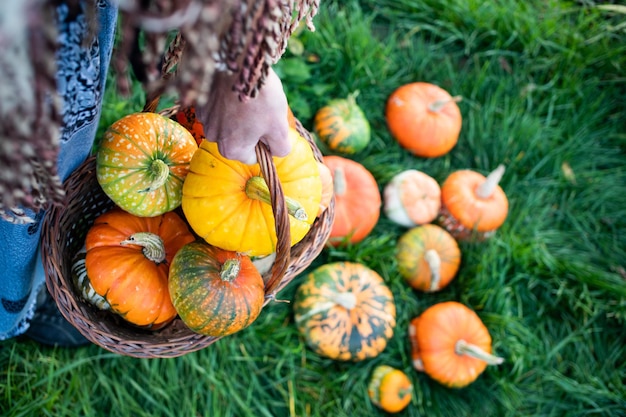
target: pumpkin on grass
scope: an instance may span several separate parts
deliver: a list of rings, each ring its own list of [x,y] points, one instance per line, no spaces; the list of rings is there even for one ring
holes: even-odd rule
[[[322,145],[332,152],[348,155],[357,153],[365,149],[370,141],[371,131],[369,122],[362,110],[355,101],[358,92],[350,95],[346,98],[333,99],[315,113],[313,124],[314,132]]]
[[[324,162],[330,170],[333,180],[333,189],[335,200],[335,217],[328,240],[329,244],[335,246],[348,242],[357,244],[370,234],[379,220],[382,202],[380,192],[375,178],[363,165],[355,161],[341,156],[330,155],[323,157]]]
[[[464,387],[475,381],[488,365],[500,365],[504,360],[491,354],[491,337],[487,329],[476,313],[465,305],[455,301],[449,301],[436,304],[428,308],[419,316],[413,319],[409,325],[409,338],[411,347],[413,366],[416,370],[424,372],[443,385],[453,388],[459,388]]]
[[[173,259],[169,275],[169,291],[173,305],[184,323],[193,331],[200,334],[217,337],[229,335],[245,328],[255,321],[263,306],[265,293],[263,279],[248,256],[209,245],[205,242],[197,241],[183,246]]]
[[[382,279],[376,272],[361,264],[352,262],[338,262],[323,265],[308,274],[296,291],[294,305],[294,315],[297,328],[308,344],[317,354],[336,360],[347,361],[358,361],[375,357],[383,351],[392,335],[396,322],[396,309],[392,293]]]
[[[385,411],[389,413],[396,413],[403,410],[411,402],[413,386],[407,375],[402,371],[387,365],[378,365],[373,372],[368,385],[368,395],[373,404]]]
[[[160,328],[167,324],[177,315],[171,302],[168,289],[168,274],[172,258],[181,247],[195,239],[182,219],[174,211],[153,217],[139,217],[126,212],[119,208],[115,208],[98,217],[87,233],[85,244],[85,267],[88,278],[95,292],[106,299],[110,306],[110,310],[131,323],[141,327]]]
[[[384,198],[384,211],[387,217],[395,223],[407,227],[412,227],[423,224],[429,223],[436,219],[441,206],[441,190],[439,185],[435,179],[423,172],[413,169],[409,169],[396,174],[389,183],[385,186],[383,194]]]
[[[457,144],[462,124],[462,116],[457,103],[462,98],[458,96],[452,97],[448,92],[436,85],[424,82],[413,82],[401,86],[391,93],[386,103],[385,114],[388,128],[391,134],[401,146],[418,156],[428,158],[440,157],[449,152]]]
[[[277,240],[274,215],[271,205],[269,188],[261,174],[260,164],[247,165],[239,161],[227,159],[220,154],[216,143],[204,140],[192,159],[189,172],[183,186],[182,207],[187,220],[194,231],[208,243],[223,249],[245,253],[250,256],[264,256],[274,252]],[[289,214],[291,245],[298,243],[308,232],[319,211],[322,188],[319,168],[309,143],[294,130],[290,128],[289,135],[293,150],[285,157],[273,157],[279,181],[282,186]]]
[[[398,240],[396,251],[396,258],[399,273],[408,283],[412,287],[423,292],[436,292],[447,286],[453,279],[457,273],[460,265],[461,257],[460,249],[454,237],[441,227],[433,224],[426,224],[411,229],[404,233]]]
[[[449,232],[459,239],[467,239],[473,236],[482,239],[492,236],[495,232],[504,222],[507,216],[509,203],[505,193],[498,184],[504,173],[505,167],[501,165],[486,177],[479,173],[471,170],[462,170],[456,171],[449,175],[442,185],[442,202],[441,215],[439,221]]]
[[[198,147],[194,138],[182,125],[170,119],[155,113],[143,112],[128,115],[113,123],[106,131],[96,156],[96,173],[98,182],[108,197],[124,210],[135,215],[145,217],[156,216],[175,209],[181,204],[183,182],[189,170],[189,163]]]

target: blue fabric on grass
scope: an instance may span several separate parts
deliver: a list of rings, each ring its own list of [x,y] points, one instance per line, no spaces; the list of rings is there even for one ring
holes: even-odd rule
[[[90,47],[85,48],[81,45],[87,25],[84,15],[70,15],[66,5],[58,6],[59,39],[57,83],[63,102],[63,123],[58,164],[59,175],[63,181],[84,161],[91,151],[97,130],[105,84],[114,38],[114,32],[117,19],[117,7],[114,0],[97,1],[99,30]],[[11,338],[25,332],[34,313],[37,294],[45,282],[39,247],[42,220],[46,213],[40,212],[35,215],[35,223],[24,225],[15,225],[0,219],[0,340]]]

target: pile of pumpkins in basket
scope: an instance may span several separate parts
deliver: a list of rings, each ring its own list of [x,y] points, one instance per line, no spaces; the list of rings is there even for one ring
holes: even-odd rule
[[[457,274],[462,259],[458,241],[464,239],[487,239],[502,225],[508,214],[508,198],[498,183],[505,171],[502,165],[486,176],[472,170],[458,170],[450,173],[441,185],[425,172],[409,169],[396,174],[384,187],[382,194],[373,174],[351,157],[367,147],[370,141],[370,125],[353,96],[331,100],[316,112],[313,130],[333,179],[335,200],[335,218],[328,245],[338,245],[359,243],[372,232],[382,214],[407,230],[398,239],[395,253],[398,272],[411,287],[422,292],[436,292],[446,287]],[[377,273],[361,263],[339,262],[320,266],[308,276],[297,290],[294,304],[295,322],[310,347],[319,354],[336,360],[357,361],[374,357],[384,350],[394,332],[396,309],[391,291]],[[502,359],[491,354],[491,336],[478,315],[470,308],[456,301],[434,304],[410,322],[408,332],[414,369],[425,373],[445,386],[464,387],[471,383],[490,365],[502,363]],[[462,121],[457,98],[438,86],[423,81],[399,86],[386,100],[385,117],[390,134],[405,149],[420,158],[435,158],[447,154],[458,142]],[[378,365],[371,376],[368,393],[373,403],[388,412],[396,412],[405,408],[411,400],[412,384],[404,372],[387,365]]]

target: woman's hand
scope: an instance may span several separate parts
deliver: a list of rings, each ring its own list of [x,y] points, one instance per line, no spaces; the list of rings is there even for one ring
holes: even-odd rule
[[[198,117],[203,124],[207,140],[217,142],[220,154],[229,159],[238,160],[247,164],[256,163],[255,145],[260,141],[268,146],[271,154],[280,157],[285,156],[291,151],[291,145],[288,138],[288,122],[287,118],[288,106],[287,100],[280,80],[271,67],[269,73],[257,96],[244,102],[240,101],[237,95],[232,89],[234,82],[234,76],[220,72],[215,74],[212,88],[206,105],[196,110]]]

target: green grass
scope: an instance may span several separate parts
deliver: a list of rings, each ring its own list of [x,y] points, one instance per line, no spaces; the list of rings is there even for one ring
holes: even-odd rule
[[[361,261],[381,274],[393,291],[398,309],[397,333],[379,357],[359,363],[338,363],[311,353],[295,329],[289,303],[275,303],[266,308],[253,326],[200,351],[176,359],[140,360],[114,355],[96,346],[72,350],[46,348],[24,339],[2,342],[0,352],[0,415],[16,416],[384,416],[367,399],[366,386],[373,367],[385,363],[405,370],[414,383],[414,400],[401,416],[626,416],[626,174],[626,14],[597,7],[591,2],[542,1],[412,0],[367,0],[357,1],[323,1],[315,32],[299,35],[306,49],[302,56],[287,54],[278,66],[293,110],[310,130],[314,111],[328,100],[359,90],[358,102],[371,122],[373,137],[369,149],[353,157],[372,172],[382,187],[394,174],[410,167],[423,170],[442,182],[453,169],[470,168],[485,173],[502,163],[508,167],[501,185],[510,198],[510,216],[495,237],[485,242],[462,242],[463,259],[458,278],[443,292],[425,295],[411,290],[398,275],[393,255],[395,242],[404,230],[382,216],[374,232],[359,245],[325,250],[312,266],[339,260]],[[450,390],[412,369],[406,331],[409,320],[431,305],[444,300],[458,300],[475,309],[491,332],[495,351],[506,363],[489,369],[465,389]],[[433,82],[462,97],[463,127],[458,145],[446,156],[428,161],[410,155],[395,143],[386,129],[383,110],[386,98],[400,84],[417,80]],[[141,109],[141,91],[124,100],[109,91],[102,121],[104,127],[125,113]],[[279,296],[291,300],[301,277],[297,277]]]

